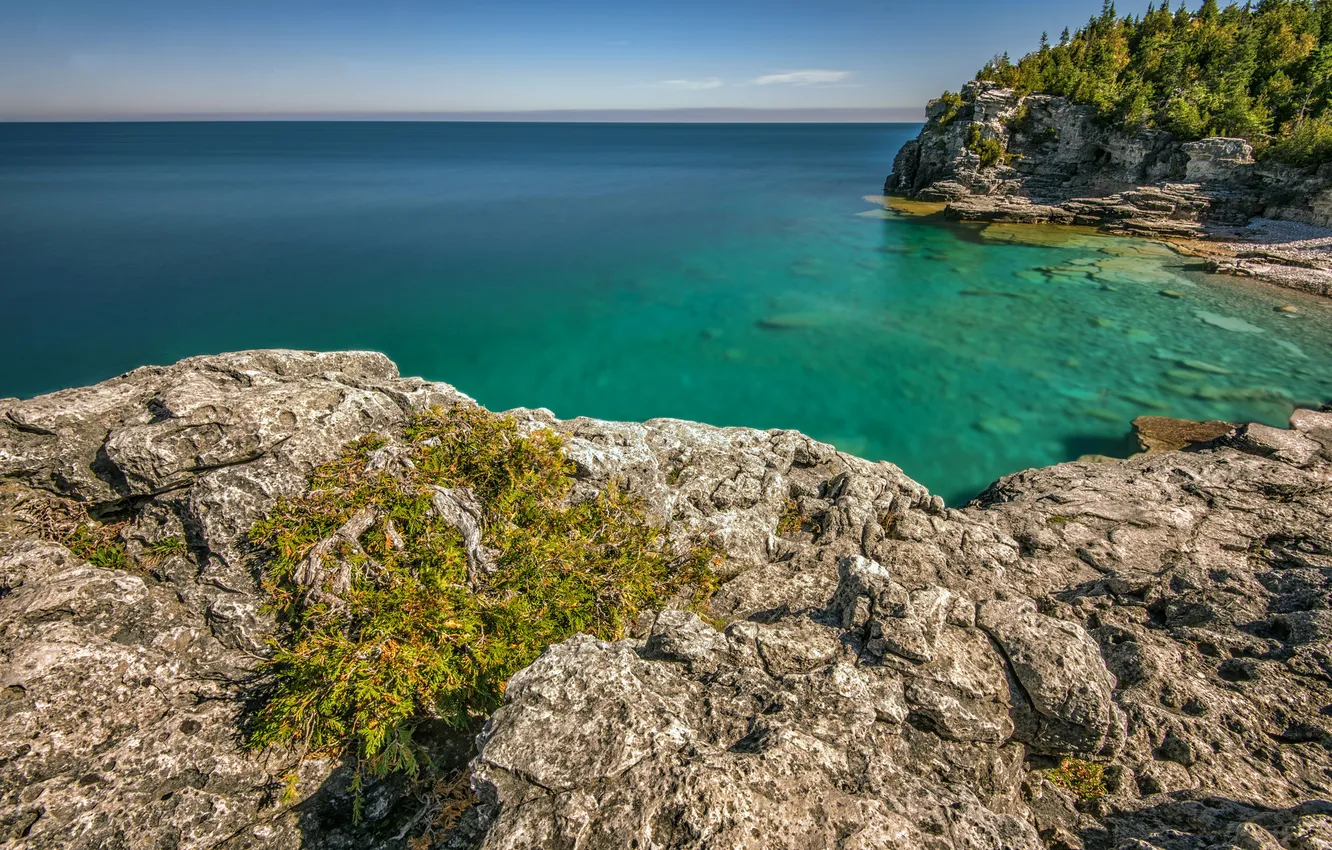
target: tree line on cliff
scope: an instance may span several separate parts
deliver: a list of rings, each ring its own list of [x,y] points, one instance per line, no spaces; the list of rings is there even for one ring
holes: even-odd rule
[[[1005,54],[993,58],[976,77],[1027,93],[1046,93],[1096,107],[1103,118],[1126,127],[1161,128],[1187,141],[1213,135],[1242,137],[1254,144],[1256,155],[1298,165],[1316,165],[1332,160],[1332,0],[1269,0],[1221,8],[1216,0],[1205,0],[1197,11],[1189,11],[1183,2],[1172,11],[1169,0],[1139,16],[1118,16],[1113,0],[1106,0],[1101,14],[1071,35],[1066,28],[1056,44],[1043,34],[1039,49],[1014,62]]]

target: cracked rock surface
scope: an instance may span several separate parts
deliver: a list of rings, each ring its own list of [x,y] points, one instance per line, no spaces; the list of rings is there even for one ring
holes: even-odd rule
[[[1008,476],[962,510],[948,508],[892,465],[857,459],[794,432],[720,428],[666,419],[641,424],[555,419],[545,410],[516,410],[522,427],[559,430],[577,470],[576,499],[623,481],[673,533],[704,532],[726,547],[725,583],[704,612],[662,611],[634,637],[611,644],[580,636],[553,647],[514,679],[481,736],[472,780],[479,799],[450,845],[492,848],[1306,848],[1332,846],[1332,411],[1296,411],[1290,430],[1243,426],[1204,445],[1107,464],[1067,464]],[[279,496],[301,493],[309,472],[351,440],[375,431],[393,439],[415,411],[469,401],[449,385],[402,378],[382,354],[263,351],[195,358],[36,399],[0,401],[0,848],[395,848],[420,805],[390,781],[368,789],[364,824],[351,826],[347,768],[290,753],[245,751],[239,726],[270,632],[243,537]],[[92,515],[127,522],[121,535],[135,555],[172,536],[188,544],[145,571],[95,567],[15,521],[14,505],[47,493],[81,501]],[[1069,755],[1102,766],[1105,795],[1082,801],[1046,774]]]

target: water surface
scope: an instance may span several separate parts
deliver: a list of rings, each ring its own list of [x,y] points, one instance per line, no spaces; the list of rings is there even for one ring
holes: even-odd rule
[[[1129,420],[1141,414],[1283,422],[1294,404],[1332,398],[1332,308],[1324,300],[1188,271],[1184,261],[1147,243],[1028,231],[942,224],[891,215],[863,199],[878,192],[895,152],[916,125],[201,124],[0,125],[0,290],[7,319],[0,341],[0,396],[27,396],[194,354],[254,347],[382,349],[407,373],[451,382],[489,407],[546,406],[558,414],[636,420],[666,415],[724,424],[795,428],[866,457],[890,460],[955,504],[1002,474],[1094,453],[1125,453]]]

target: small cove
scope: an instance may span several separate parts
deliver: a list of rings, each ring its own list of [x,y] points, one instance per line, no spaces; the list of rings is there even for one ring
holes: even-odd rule
[[[665,415],[729,425],[796,428],[858,455],[893,462],[956,505],[1002,474],[1092,454],[1130,452],[1129,421],[1143,414],[1283,423],[1294,405],[1332,399],[1332,301],[1194,271],[1194,263],[1152,243],[1045,229],[950,224],[895,214],[867,201],[915,125],[758,125],[161,124],[0,126],[0,254],[11,329],[0,340],[0,396],[27,395],[98,380],[138,365],[245,347],[370,348],[385,351],[408,373],[451,382],[493,409],[545,405],[560,415],[638,420]]]

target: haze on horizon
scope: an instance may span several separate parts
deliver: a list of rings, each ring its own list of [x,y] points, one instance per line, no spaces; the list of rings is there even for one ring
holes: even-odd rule
[[[988,58],[1005,50],[1016,56],[1035,48],[1043,29],[1055,37],[1064,26],[1076,27],[1101,9],[1101,0],[1026,0],[1016,3],[952,0],[924,4],[899,0],[678,0],[672,1],[572,0],[563,4],[525,0],[347,2],[343,0],[132,0],[110,5],[95,0],[4,1],[0,30],[0,120],[161,117],[482,117],[499,113],[596,118],[613,109],[635,120],[827,119],[916,120],[926,100],[969,79]]]

